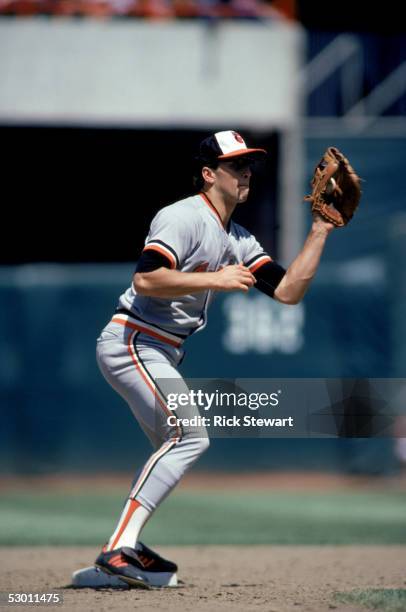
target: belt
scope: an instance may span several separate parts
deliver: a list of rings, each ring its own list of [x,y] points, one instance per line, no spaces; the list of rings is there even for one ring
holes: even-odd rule
[[[139,319],[129,310],[122,308],[117,308],[115,314],[111,321],[141,332],[173,346],[177,347],[181,346],[185,338],[179,337],[156,326]]]

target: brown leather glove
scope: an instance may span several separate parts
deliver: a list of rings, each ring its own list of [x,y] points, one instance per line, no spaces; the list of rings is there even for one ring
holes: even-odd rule
[[[329,147],[315,169],[311,183],[312,193],[303,199],[312,203],[311,212],[317,212],[326,220],[338,227],[344,226],[348,224],[358,206],[361,197],[360,178],[356,173],[345,156],[336,147]]]

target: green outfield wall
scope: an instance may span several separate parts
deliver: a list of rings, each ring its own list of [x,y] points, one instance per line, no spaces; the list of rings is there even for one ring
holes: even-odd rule
[[[210,310],[208,328],[188,340],[181,370],[186,377],[274,378],[305,377],[385,378],[405,376],[406,248],[404,207],[406,198],[403,168],[406,150],[405,138],[334,138],[334,144],[343,149],[364,179],[362,203],[352,224],[330,236],[318,274],[303,302],[295,307],[281,305],[252,289],[247,297],[236,293],[219,295]],[[113,314],[119,294],[128,287],[135,265],[70,265],[42,264],[0,268],[0,469],[2,473],[66,471],[132,470],[151,450],[126,405],[107,385],[95,366],[95,339]],[[327,469],[377,473],[396,469],[391,439],[293,440],[216,439],[195,469]],[[331,138],[314,137],[306,140],[307,179],[325,147],[332,143]]]
[[[0,333],[0,409],[1,413],[0,460],[2,472],[17,473],[64,471],[132,470],[149,452],[149,445],[124,402],[111,390],[98,371],[95,359],[95,339],[113,313],[117,297],[126,287],[132,272],[132,266],[80,266],[34,265],[2,269],[0,286],[1,318]],[[385,285],[375,283],[352,284],[348,278],[330,277],[327,264],[303,303],[295,307],[283,306],[254,290],[247,296],[236,294],[220,294],[211,308],[208,327],[188,340],[181,372],[188,377],[270,378],[278,377],[391,377],[394,341],[390,324],[391,310]],[[394,468],[390,440],[277,440],[223,439],[213,441],[211,450],[203,457],[196,469],[330,469],[373,473]]]

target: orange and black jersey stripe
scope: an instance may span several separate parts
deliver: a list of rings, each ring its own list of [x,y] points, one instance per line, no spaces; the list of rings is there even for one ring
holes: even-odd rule
[[[143,254],[150,252],[157,253],[166,259],[172,269],[179,268],[179,259],[177,254],[173,248],[169,245],[163,241],[158,239],[154,239],[147,243],[148,244],[144,247]]]

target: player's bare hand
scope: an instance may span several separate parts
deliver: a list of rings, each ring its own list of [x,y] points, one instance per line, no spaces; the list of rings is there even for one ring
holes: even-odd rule
[[[216,273],[216,290],[229,291],[240,290],[246,292],[256,283],[256,279],[246,266],[241,263],[239,264],[226,266],[217,272]]]

